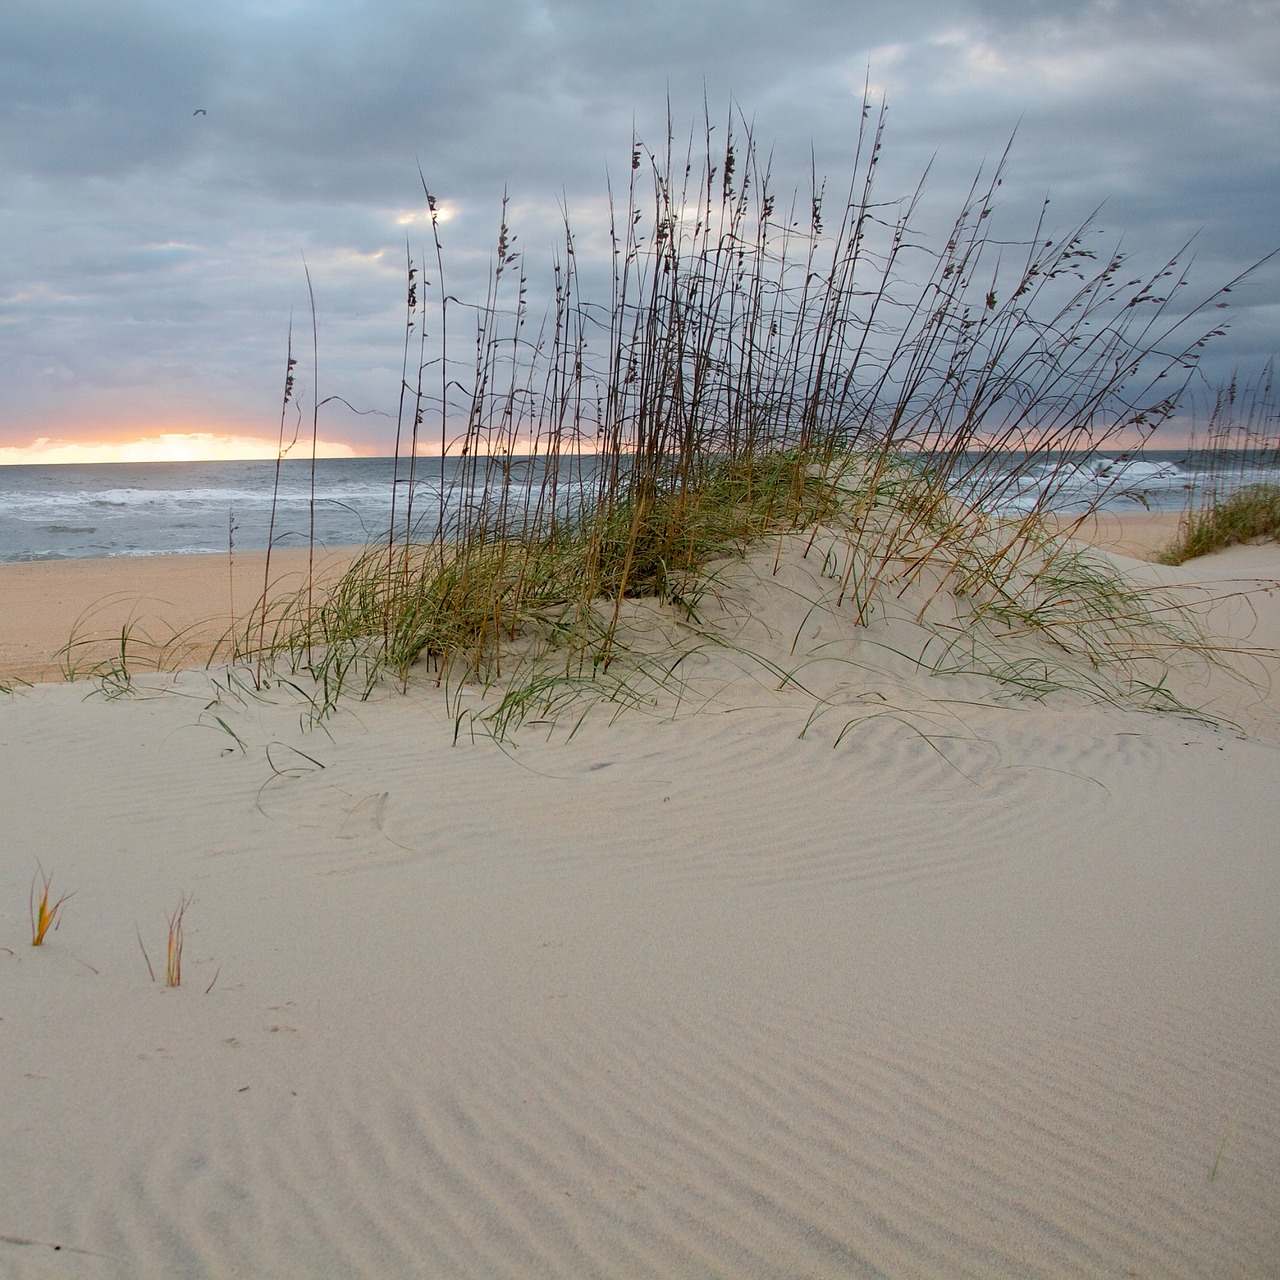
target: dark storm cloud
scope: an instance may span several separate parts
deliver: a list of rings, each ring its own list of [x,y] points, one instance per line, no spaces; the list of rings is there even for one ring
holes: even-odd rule
[[[977,1],[895,5],[806,0],[781,6],[757,0],[474,0],[466,5],[418,0],[96,0],[9,0],[0,16],[0,361],[0,442],[20,443],[46,424],[65,426],[97,415],[184,413],[270,423],[290,311],[305,307],[304,254],[318,292],[330,389],[370,408],[395,398],[405,235],[422,236],[417,165],[456,217],[443,226],[453,284],[464,290],[488,262],[503,187],[509,188],[523,246],[554,230],[561,197],[575,210],[599,209],[607,171],[625,172],[632,128],[660,143],[669,106],[680,133],[699,118],[705,96],[720,138],[731,99],[753,123],[783,188],[806,181],[811,147],[821,169],[848,164],[865,79],[891,103],[881,190],[905,192],[932,158],[930,217],[946,219],[980,163],[993,161],[1018,129],[1000,213],[1023,228],[1051,195],[1051,217],[1067,225],[1101,206],[1098,223],[1155,262],[1194,235],[1197,284],[1219,283],[1275,247],[1277,170],[1269,135],[1280,110],[1280,24],[1274,3]],[[1237,337],[1220,345],[1219,367],[1267,356],[1280,272],[1271,269],[1238,293]],[[350,428],[374,438],[371,418]]]

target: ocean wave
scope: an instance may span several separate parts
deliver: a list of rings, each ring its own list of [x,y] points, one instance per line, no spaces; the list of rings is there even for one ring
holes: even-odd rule
[[[963,477],[956,486],[957,492],[993,510],[1021,513],[1037,510],[1069,511],[1107,505],[1152,507],[1165,505],[1171,497],[1183,498],[1195,487],[1196,477],[1175,462],[1138,459],[1099,459],[1081,462],[1051,461],[1035,464],[1023,470],[1000,471],[991,467],[979,476]]]
[[[213,552],[263,549],[270,537],[279,546],[305,545],[311,535],[325,545],[354,545],[386,537],[394,503],[395,524],[402,531],[407,520],[428,539],[443,525],[447,535],[462,513],[486,512],[518,523],[535,510],[541,495],[542,466],[513,465],[506,483],[500,468],[431,459],[418,462],[410,505],[406,466],[395,476],[389,460],[328,461],[319,467],[313,501],[309,467],[285,466],[277,489],[274,463],[0,468],[0,561]],[[951,483],[957,498],[989,510],[1016,513],[1034,510],[1076,511],[1090,508],[1180,510],[1210,488],[1225,492],[1240,484],[1280,480],[1280,470],[1273,455],[1241,455],[1224,474],[1221,457],[1148,451],[1142,455],[1080,455],[1033,459],[1023,455],[971,455]],[[560,513],[571,511],[598,478],[598,467],[582,463],[562,473],[555,503]]]

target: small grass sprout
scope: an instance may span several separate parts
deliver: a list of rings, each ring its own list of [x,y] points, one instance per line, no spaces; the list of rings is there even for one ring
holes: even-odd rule
[[[37,874],[33,877],[29,895],[29,912],[32,934],[32,946],[41,946],[50,928],[56,929],[59,925],[62,907],[73,894],[67,893],[50,902],[52,877],[39,867]],[[40,886],[39,895],[37,901],[37,882]]]
[[[166,953],[165,986],[176,987],[181,985],[185,914],[192,901],[191,895],[184,895],[175,910],[169,915]],[[139,929],[135,926],[137,939],[153,983],[157,981],[156,974]]]
[[[1208,1178],[1209,1183],[1215,1182],[1219,1172],[1222,1160],[1233,1133],[1235,1124],[1234,1117],[1230,1117],[1226,1129],[1212,1165]]]
[[[184,933],[183,928],[185,914],[192,900],[190,896],[183,896],[174,912],[168,917],[168,928],[166,970],[166,987],[177,987],[181,985],[182,960],[184,943]]]

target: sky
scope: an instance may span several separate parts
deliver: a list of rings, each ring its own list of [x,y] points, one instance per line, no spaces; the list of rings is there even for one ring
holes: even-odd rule
[[[738,110],[772,158],[775,187],[805,186],[812,168],[847,176],[865,89],[889,107],[880,190],[905,195],[930,164],[923,225],[946,226],[975,171],[1015,140],[997,214],[1016,237],[1049,198],[1050,227],[1065,228],[1094,212],[1103,235],[1152,269],[1192,240],[1192,295],[1205,295],[1279,247],[1280,0],[745,0],[152,0],[6,0],[0,13],[0,462],[274,454],[289,328],[311,357],[307,271],[316,300],[322,397],[320,436],[329,451],[379,455],[391,451],[404,328],[406,236],[417,255],[427,235],[421,173],[439,203],[449,291],[479,299],[505,194],[530,275],[541,277],[564,205],[587,251],[602,233],[607,183],[626,182],[634,133],[659,146],[669,111],[678,133]],[[1280,259],[1261,266],[1203,326],[1230,324],[1202,357],[1204,385],[1261,374],[1280,328]]]

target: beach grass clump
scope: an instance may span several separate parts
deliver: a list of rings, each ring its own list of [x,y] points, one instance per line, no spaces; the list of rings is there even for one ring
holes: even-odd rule
[[[1189,615],[1169,593],[1134,583],[1100,555],[1054,536],[1036,511],[1013,516],[972,507],[938,484],[918,459],[905,459],[892,466],[847,466],[840,487],[847,503],[844,520],[823,527],[842,531],[832,573],[840,583],[839,603],[852,603],[858,623],[868,623],[890,610],[899,614],[910,599],[912,620],[931,632],[917,661],[939,676],[980,672],[1020,695],[1040,699],[1053,692],[1075,691],[1106,702],[1185,710],[1167,686],[1169,666],[1217,662],[1217,655]]]
[[[136,676],[142,672],[172,670],[188,663],[204,649],[204,641],[195,637],[202,630],[199,625],[164,636],[154,635],[133,616],[107,629],[96,624],[98,615],[111,612],[126,598],[118,596],[103,599],[78,619],[69,638],[54,656],[66,681],[97,680],[101,693],[108,698],[126,697],[136,690]]]
[[[437,199],[424,187],[430,243],[406,254],[405,328],[390,528],[339,580],[269,600],[270,548],[262,598],[233,641],[260,684],[269,666],[287,662],[315,677],[322,712],[345,693],[366,696],[383,678],[499,681],[519,671],[537,696],[505,690],[507,707],[547,707],[562,688],[612,672],[632,657],[621,629],[625,601],[649,598],[692,620],[711,564],[773,535],[834,528],[844,543],[840,587],[858,625],[871,621],[881,601],[925,579],[964,600],[991,635],[1036,638],[1099,667],[1144,636],[1164,644],[1171,634],[1114,585],[1034,536],[1036,512],[1010,522],[997,517],[1024,473],[1036,472],[1042,502],[1052,502],[1054,468],[1072,451],[1105,448],[1120,432],[1149,434],[1173,413],[1210,332],[1182,334],[1197,309],[1180,298],[1188,277],[1178,255],[1144,272],[1119,250],[1104,250],[1090,221],[1053,234],[1043,214],[1020,235],[995,227],[1007,154],[975,181],[938,238],[921,226],[924,186],[890,198],[877,191],[886,115],[868,99],[854,140],[850,177],[837,198],[816,175],[809,189],[779,198],[750,128],[737,116],[656,150],[635,139],[624,190],[611,189],[607,228],[597,228],[589,261],[566,217],[546,287],[537,290],[503,208],[485,297],[463,307],[447,282]],[[292,447],[287,418],[301,372],[290,340],[281,417],[281,456]],[[313,448],[321,398],[310,387]]]
[[[1253,541],[1280,538],[1280,487],[1271,479],[1280,468],[1280,388],[1276,384],[1273,365],[1269,362],[1255,380],[1234,378],[1216,392],[1203,429],[1193,435],[1191,452],[1197,469],[1207,477],[1181,519],[1176,539],[1159,555],[1159,562],[1176,566],[1196,557]]]
[[[816,460],[792,449],[706,461],[700,476],[646,490],[632,490],[590,514],[581,527],[584,584],[595,594],[611,599],[651,597],[679,601],[713,558],[744,551],[752,543],[773,533],[809,527],[837,516],[841,508],[834,483],[825,476]]]
[[[654,486],[645,494],[633,490],[571,514],[556,530],[512,534],[480,526],[461,541],[440,546],[403,545],[368,548],[333,585],[307,602],[305,588],[267,611],[274,620],[268,647],[275,655],[311,655],[303,664],[325,689],[352,688],[353,677],[367,694],[384,669],[405,680],[414,666],[429,668],[442,681],[449,670],[462,678],[501,677],[505,662],[533,647],[561,653],[567,669],[606,665],[616,653],[616,610],[623,599],[651,598],[692,611],[701,575],[712,558],[743,553],[751,542],[771,532],[804,527],[839,510],[831,483],[809,469],[797,455],[781,454],[709,462],[698,485]],[[252,631],[240,643],[253,643]]]
[[[32,881],[29,893],[29,915],[31,927],[31,946],[42,946],[49,929],[57,929],[60,925],[63,905],[73,894],[67,893],[51,901],[51,877],[40,866]]]
[[[1280,540],[1280,485],[1260,483],[1244,486],[1207,506],[1184,517],[1174,542],[1159,555],[1159,563],[1178,565],[1196,557],[1259,540]]]

